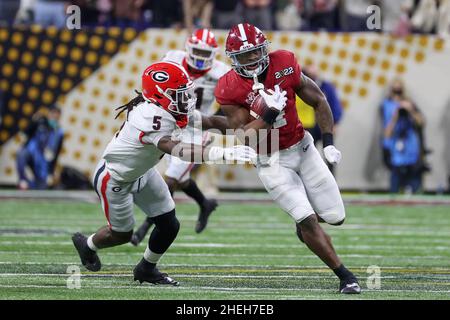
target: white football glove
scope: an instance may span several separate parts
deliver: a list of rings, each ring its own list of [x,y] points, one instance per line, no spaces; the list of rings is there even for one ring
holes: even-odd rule
[[[272,94],[268,94],[262,90],[258,91],[260,95],[261,95],[268,107],[278,110],[280,112],[284,109],[286,105],[287,99],[286,95],[287,93],[284,89],[282,92],[279,86],[280,85],[275,85],[274,90],[275,88],[275,91],[270,89],[268,91]]]
[[[256,159],[257,155],[254,149],[250,147],[242,145],[239,145],[228,148],[216,147],[211,147],[208,156],[208,162],[214,162],[226,160],[233,161],[252,162]]]
[[[332,145],[329,145],[323,149],[326,160],[331,164],[338,164],[341,160],[342,157],[341,152]]]

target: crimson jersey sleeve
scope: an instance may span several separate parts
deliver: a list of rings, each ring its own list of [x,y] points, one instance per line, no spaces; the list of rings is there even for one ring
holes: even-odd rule
[[[293,81],[294,88],[297,88],[301,83],[301,77],[302,69],[296,58],[294,54],[292,53],[294,61],[293,60],[294,68],[294,83]]]
[[[283,64],[286,66],[285,73],[289,74],[287,76],[289,81],[292,88],[296,88],[300,85],[301,81],[301,76],[302,70],[300,65],[298,62],[296,57],[294,53],[289,51],[283,50],[279,50],[275,53],[277,53],[277,58],[283,62]]]
[[[229,72],[222,76],[217,83],[214,93],[217,103],[221,105],[238,105],[239,103],[232,97],[236,96],[233,94],[232,85],[230,79],[231,74]]]

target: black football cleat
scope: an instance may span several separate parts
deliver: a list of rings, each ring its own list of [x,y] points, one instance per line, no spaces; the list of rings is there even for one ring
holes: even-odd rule
[[[72,240],[81,260],[83,266],[90,271],[96,272],[101,269],[101,262],[96,252],[90,249],[87,244],[87,237],[80,233],[76,233],[72,236]]]
[[[345,294],[359,294],[361,293],[361,289],[359,284],[356,278],[352,277],[345,280],[342,280],[340,283],[340,287],[339,289],[340,293]]]
[[[130,241],[134,246],[138,246],[140,242],[144,239],[150,228],[153,224],[153,222],[146,219],[138,229],[132,236]]]
[[[142,259],[135,268],[133,272],[134,276],[134,281],[139,281],[139,283],[148,282],[157,285],[166,285],[179,286],[179,282],[174,280],[165,273],[161,273],[156,267],[148,268],[148,262]]]
[[[197,233],[201,233],[206,227],[208,222],[208,219],[212,212],[216,209],[218,205],[217,200],[213,199],[206,199],[202,205],[201,204],[201,208],[195,228],[195,232]]]

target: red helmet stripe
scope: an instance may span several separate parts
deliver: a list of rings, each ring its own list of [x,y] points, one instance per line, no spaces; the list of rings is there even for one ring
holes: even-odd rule
[[[242,23],[237,25],[239,26],[238,27],[242,41],[243,41],[245,46],[247,43],[247,36],[245,32],[245,30]]]

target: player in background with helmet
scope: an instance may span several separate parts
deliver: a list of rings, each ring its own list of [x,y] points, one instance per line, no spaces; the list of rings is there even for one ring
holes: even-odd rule
[[[207,29],[198,29],[186,41],[186,51],[178,50],[168,51],[163,60],[173,62],[183,66],[196,86],[195,92],[197,99],[195,108],[203,114],[208,116],[214,114],[214,105],[215,101],[214,92],[218,79],[231,69],[231,68],[222,62],[215,59],[218,47],[214,34]],[[200,208],[198,219],[194,230],[199,233],[205,229],[209,216],[217,208],[217,200],[206,198],[195,182],[190,176],[190,171],[195,167],[193,163],[183,161],[176,157],[170,156],[166,156],[168,159],[168,167],[165,173],[165,179],[172,195],[176,189],[181,189],[185,194],[194,199]],[[188,126],[183,138],[183,142],[191,142],[197,144],[204,144],[208,139],[208,134],[192,127]],[[151,218],[147,218],[134,234],[131,240],[132,244],[137,245],[142,241],[149,229],[153,223]]]
[[[175,215],[175,205],[166,183],[154,167],[165,153],[170,154],[191,162],[195,160],[216,162],[224,159],[229,160],[250,161],[255,154],[251,148],[243,146],[237,146],[230,148],[197,146],[172,139],[172,135],[178,130],[185,128],[194,110],[196,101],[194,91],[196,87],[182,66],[169,62],[159,62],[152,65],[145,70],[142,77],[142,93],[127,104],[119,108],[121,113],[127,111],[127,119],[108,145],[95,171],[93,185],[100,199],[108,224],[87,238],[80,233],[73,234],[72,240],[84,266],[91,271],[100,271],[101,263],[96,251],[102,249],[128,243],[132,235],[135,222],[133,209],[135,204],[147,215],[153,219],[155,227],[152,231],[144,256],[134,269],[134,279],[143,282],[177,285],[178,283],[156,268],[156,264],[175,239],[179,229],[179,223]],[[202,122],[203,129],[215,128],[225,132],[228,124],[225,117],[217,116],[206,117],[196,112],[193,117]]]
[[[342,264],[333,247],[330,238],[319,225],[319,221],[334,225],[341,225],[345,218],[345,208],[336,182],[314,145],[312,136],[304,130],[297,114],[295,105],[296,95],[315,109],[316,118],[322,133],[325,159],[332,164],[340,163],[341,153],[333,146],[333,119],[330,107],[324,95],[314,82],[303,74],[293,53],[285,50],[279,50],[269,53],[267,39],[259,29],[247,23],[242,23],[231,28],[226,41],[226,53],[231,60],[233,69],[220,79],[215,92],[216,98],[232,127],[250,135],[261,129],[279,130],[279,150],[270,150],[265,154],[258,154],[257,167],[258,175],[274,201],[295,220],[298,237],[340,278],[340,293],[360,293],[361,289],[355,276]],[[252,103],[259,92],[269,108],[256,119],[251,117]],[[276,93],[285,91],[288,100],[283,110],[274,100],[274,95],[267,95],[261,88],[274,89]],[[244,141],[246,134],[239,138]]]

